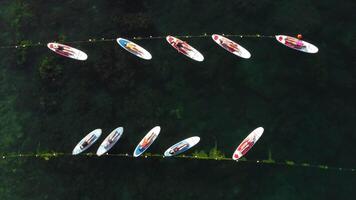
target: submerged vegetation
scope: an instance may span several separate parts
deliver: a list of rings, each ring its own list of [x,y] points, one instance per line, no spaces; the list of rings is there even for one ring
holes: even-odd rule
[[[209,159],[213,159],[218,160],[226,158],[224,154],[219,150],[218,150],[216,146],[214,148],[210,149],[209,153],[207,153],[203,150],[198,151],[197,149],[192,155],[194,157],[196,157],[204,159],[204,158]]]

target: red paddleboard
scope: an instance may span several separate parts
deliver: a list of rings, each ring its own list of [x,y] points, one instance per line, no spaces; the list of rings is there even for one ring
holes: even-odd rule
[[[241,158],[243,156],[249,151],[262,135],[264,131],[264,130],[261,126],[250,133],[240,144],[235,151],[232,157],[233,160],[237,160]]]
[[[88,58],[87,54],[82,51],[66,45],[57,43],[48,43],[47,46],[49,49],[62,56],[74,59],[83,61],[87,59]]]

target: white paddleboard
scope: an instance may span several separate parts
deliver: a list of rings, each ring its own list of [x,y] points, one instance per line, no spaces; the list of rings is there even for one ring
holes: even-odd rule
[[[310,43],[298,39],[293,37],[282,35],[277,35],[274,37],[278,40],[277,41],[290,48],[300,51],[308,53],[316,53],[318,52],[318,48],[314,45]]]
[[[161,130],[160,126],[156,126],[148,132],[145,136],[140,142],[135,149],[133,155],[134,157],[138,157],[139,156],[147,150],[156,139],[158,136]]]
[[[200,137],[196,136],[194,136],[181,141],[177,143],[170,147],[165,151],[164,156],[168,157],[177,155],[184,152],[188,150],[194,146],[200,141]]]
[[[262,135],[264,131],[265,130],[261,127],[260,127],[258,128],[257,128],[248,135],[240,144],[235,151],[232,157],[233,160],[237,160],[241,158],[243,156],[249,151]]]
[[[116,40],[119,45],[126,50],[131,53],[143,59],[148,60],[152,59],[152,55],[145,49],[138,45],[126,39],[122,38],[117,38]]]
[[[96,154],[99,156],[103,155],[104,154],[110,150],[118,141],[121,137],[123,133],[123,127],[118,127],[109,134],[104,140],[99,147]]]
[[[239,45],[235,42],[227,38],[217,34],[213,34],[212,37],[213,40],[220,46],[231,53],[232,53],[237,56],[247,59],[251,57],[251,55],[249,51],[248,51],[243,47]]]
[[[204,56],[198,51],[194,48],[185,42],[179,39],[172,36],[167,36],[166,39],[169,44],[179,52],[192,59],[197,61],[201,62],[204,60]],[[182,45],[177,45],[180,44]]]
[[[82,61],[87,60],[88,57],[87,54],[82,51],[66,45],[57,43],[48,43],[47,46],[49,49],[62,56],[78,60]]]
[[[83,138],[75,147],[72,152],[72,155],[76,155],[81,153],[87,149],[95,143],[101,135],[102,131],[101,129],[95,129]]]

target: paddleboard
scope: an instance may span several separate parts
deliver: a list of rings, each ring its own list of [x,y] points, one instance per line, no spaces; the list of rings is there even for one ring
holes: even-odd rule
[[[164,153],[164,156],[168,157],[177,155],[184,152],[188,150],[194,146],[200,141],[200,137],[196,136],[194,136],[181,141],[168,148]]]
[[[250,133],[240,144],[235,151],[232,157],[233,160],[238,160],[248,152],[258,140],[261,136],[263,134],[264,130],[261,126]]]
[[[138,157],[139,156],[147,150],[155,140],[158,136],[160,132],[161,129],[160,126],[156,126],[148,132],[145,136],[140,142],[135,149],[133,155],[134,157]]]
[[[119,45],[126,50],[131,53],[143,59],[148,60],[152,59],[152,55],[146,50],[140,46],[126,39],[122,38],[117,38],[116,40]]]
[[[166,39],[169,44],[179,52],[192,59],[196,61],[202,62],[204,60],[204,56],[198,51],[194,48],[185,42],[179,39],[172,36],[167,36]]]
[[[81,153],[87,149],[95,143],[101,135],[102,131],[101,129],[95,129],[83,138],[75,147],[72,152],[72,155],[76,155]]]
[[[117,142],[121,137],[123,133],[123,127],[118,127],[109,134],[104,140],[99,147],[96,154],[99,156],[103,155],[104,154],[112,148]]]
[[[217,34],[213,34],[212,37],[213,40],[220,46],[231,53],[232,53],[237,56],[247,59],[251,57],[251,56],[250,52],[246,50],[246,49],[239,45],[235,42],[227,38]]]
[[[66,45],[57,43],[48,43],[47,46],[49,49],[62,56],[82,61],[87,60],[88,57],[87,54],[82,51]]]
[[[314,45],[299,39],[293,37],[282,35],[277,35],[274,37],[278,40],[277,41],[290,48],[300,51],[308,53],[316,53],[318,52],[318,48]]]

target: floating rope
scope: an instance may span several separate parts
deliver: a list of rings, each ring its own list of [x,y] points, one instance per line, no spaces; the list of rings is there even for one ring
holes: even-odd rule
[[[352,172],[352,173],[356,172],[356,168],[333,167],[326,165],[318,164],[300,163],[293,161],[289,160],[281,161],[276,161],[270,158],[266,160],[249,160],[245,158],[235,161],[231,158],[227,158],[223,156],[209,156],[187,155],[182,154],[180,155],[172,157],[175,158],[191,160],[201,160],[224,161],[233,161],[237,163],[244,162],[253,164],[270,165],[277,165],[289,167],[295,167],[312,168],[324,170],[329,170],[347,172]],[[84,153],[77,155],[73,155],[69,153],[55,152],[47,152],[43,153],[14,153],[4,154],[0,157],[3,159],[29,158],[38,158],[42,159],[47,160],[54,158],[63,157],[98,157],[93,153]],[[141,156],[137,158],[134,158],[132,154],[125,153],[113,154],[106,153],[101,157],[124,157],[129,158],[140,159],[151,159],[156,158],[165,159],[165,155],[159,154],[154,154],[146,153]],[[172,159],[171,157],[166,159]]]
[[[46,44],[54,41],[44,42],[39,42],[33,43],[29,41],[23,41],[23,43],[20,42],[19,44],[15,45],[0,46],[0,49],[8,49],[15,48],[13,49],[26,48],[31,47],[46,46]],[[94,43],[105,42],[111,42],[116,41],[116,38],[106,39],[108,38],[90,38],[86,40],[70,41],[61,41],[62,43],[69,44]],[[256,34],[245,35],[237,34],[220,34],[223,36],[229,37],[250,38],[274,38],[275,36]],[[145,36],[143,37],[139,36],[136,36],[132,37],[123,37],[132,40],[145,40],[160,39],[164,39],[167,37],[165,36]],[[203,33],[205,34],[197,35],[171,35],[178,38],[205,38],[210,37],[213,35],[211,34]]]

